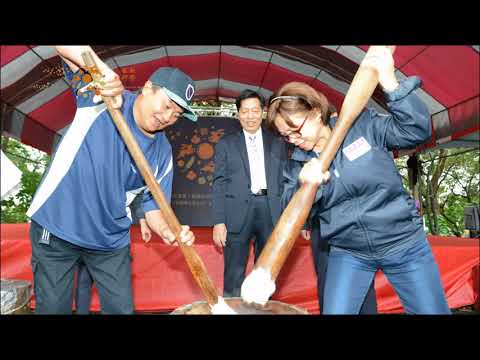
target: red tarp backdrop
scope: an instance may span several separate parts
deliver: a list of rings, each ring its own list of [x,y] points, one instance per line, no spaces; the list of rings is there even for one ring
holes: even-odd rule
[[[170,311],[182,305],[205,299],[188,269],[182,254],[178,248],[165,245],[160,238],[154,236],[149,245],[142,242],[138,226],[132,226],[132,241],[134,302],[136,311]],[[479,239],[470,239],[450,237],[428,237],[439,266],[450,309],[475,304],[480,311],[479,285],[480,279]],[[316,278],[310,246],[308,241],[299,238],[277,280],[277,290],[272,299],[303,307],[313,314],[319,314],[316,286]],[[1,279],[19,279],[32,281],[32,274],[30,262],[31,248],[28,232],[29,224],[1,224]],[[223,258],[221,253],[215,248],[211,239],[211,228],[199,228],[192,228],[197,238],[195,248],[207,267],[208,272],[219,291],[223,288]],[[384,313],[400,313],[404,311],[397,296],[383,274],[378,272],[375,282],[379,312]],[[100,307],[96,289],[92,302],[92,310],[98,311]],[[253,252],[251,252],[247,273],[252,269]]]

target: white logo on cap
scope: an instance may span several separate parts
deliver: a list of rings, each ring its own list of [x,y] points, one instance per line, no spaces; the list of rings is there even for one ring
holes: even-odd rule
[[[192,98],[194,94],[194,87],[190,84],[189,83],[186,89],[185,96],[188,101],[190,101]]]

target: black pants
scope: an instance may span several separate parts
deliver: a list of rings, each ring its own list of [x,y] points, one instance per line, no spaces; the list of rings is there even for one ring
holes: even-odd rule
[[[273,225],[270,213],[267,196],[252,196],[250,201],[245,223],[240,233],[234,233],[228,232],[226,245],[224,249],[224,297],[236,297],[240,296],[241,286],[245,278],[245,272],[248,260],[250,241],[254,235],[255,239],[254,243],[255,255],[255,262],[267,241],[273,229]]]
[[[85,315],[90,313],[90,310],[92,294],[93,279],[89,272],[87,267],[83,261],[78,262],[77,282],[77,286],[75,294],[76,314]]]
[[[83,261],[96,284],[100,299],[102,314],[133,314],[133,305],[131,275],[131,264],[130,245],[123,248],[110,251],[101,251],[88,249],[74,245],[49,233],[33,220],[30,227],[30,236],[32,247],[32,268],[34,276],[34,290],[36,302],[35,314],[72,314],[72,309],[74,286],[74,273],[79,261]]]
[[[320,311],[323,312],[323,300],[327,269],[329,249],[328,242],[322,239],[320,235],[320,229],[318,221],[314,221],[310,239],[314,260],[317,277],[317,284],[318,296]],[[372,283],[367,293],[359,313],[362,314],[377,314],[377,307],[376,294],[374,286],[374,280]]]

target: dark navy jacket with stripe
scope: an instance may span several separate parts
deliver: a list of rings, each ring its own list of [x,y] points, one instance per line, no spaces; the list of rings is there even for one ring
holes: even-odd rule
[[[390,115],[382,115],[371,109],[364,109],[352,126],[336,155],[329,169],[331,176],[329,182],[319,188],[314,206],[320,226],[321,236],[332,245],[366,258],[380,258],[394,253],[425,237],[422,220],[409,193],[404,189],[401,177],[395,165],[390,151],[396,149],[409,149],[425,142],[431,137],[431,124],[429,112],[425,104],[412,92],[422,84],[418,77],[411,77],[404,81],[393,91],[385,94]],[[284,192],[282,196],[282,206],[284,209],[298,187],[298,175],[304,163],[318,154],[312,151],[307,152],[296,147],[284,172]],[[337,119],[331,117],[329,126],[334,127]]]

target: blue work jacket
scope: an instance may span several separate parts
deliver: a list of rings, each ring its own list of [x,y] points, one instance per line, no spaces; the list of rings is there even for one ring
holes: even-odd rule
[[[395,165],[391,151],[395,149],[409,149],[425,142],[431,137],[431,122],[428,108],[413,91],[421,85],[419,77],[411,77],[400,83],[394,91],[385,93],[389,114],[385,115],[369,108],[364,109],[352,126],[336,155],[329,169],[331,176],[329,182],[319,187],[313,209],[316,215],[311,217],[320,223],[320,235],[332,245],[366,258],[379,258],[392,254],[425,238],[422,219],[417,210],[413,199],[403,186],[401,177]],[[299,186],[298,175],[304,163],[318,154],[312,151],[307,152],[295,147],[284,172],[284,191],[282,197],[282,206],[284,209]],[[329,125],[334,128],[337,118],[330,118]]]

